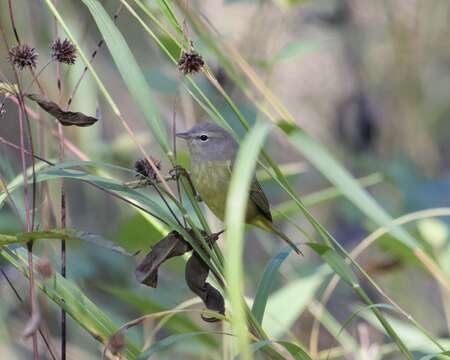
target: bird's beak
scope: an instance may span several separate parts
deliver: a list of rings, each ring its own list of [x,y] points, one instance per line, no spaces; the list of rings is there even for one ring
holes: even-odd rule
[[[178,137],[184,139],[188,139],[190,136],[189,132],[183,132],[179,133],[176,133],[176,137]]]

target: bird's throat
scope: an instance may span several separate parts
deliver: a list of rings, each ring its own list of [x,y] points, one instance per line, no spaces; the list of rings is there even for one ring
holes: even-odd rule
[[[204,161],[193,164],[191,171],[191,178],[196,189],[202,199],[210,209],[219,219],[223,220],[224,218],[227,195],[231,176],[230,165],[230,161]]]

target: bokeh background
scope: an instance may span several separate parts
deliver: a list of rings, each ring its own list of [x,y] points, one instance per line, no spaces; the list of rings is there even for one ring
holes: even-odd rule
[[[228,0],[201,1],[189,0],[190,10],[205,17],[245,58],[295,117],[297,123],[326,147],[370,192],[393,217],[424,209],[450,206],[450,47],[450,2],[446,0],[329,0],[307,1],[283,0],[248,1]],[[132,272],[142,255],[130,258],[87,244],[73,242],[68,246],[68,277],[119,325],[142,314],[171,308],[193,297],[184,281],[184,258],[171,259],[161,268],[158,289],[150,289],[137,283]],[[389,244],[390,236],[384,236],[378,244],[369,248],[359,259],[360,263],[390,297],[437,338],[449,339],[450,305],[448,294],[417,262]],[[285,140],[279,131],[273,130],[266,149],[282,167],[299,194],[309,200],[308,207],[345,248],[350,250],[375,229],[355,206],[330,188],[330,184]],[[283,264],[273,287],[274,293],[265,322],[279,337],[296,338],[308,349],[314,319],[322,308],[319,302],[329,277],[319,276],[321,261],[305,248],[305,258],[290,256]],[[131,207],[86,185],[67,180],[68,223],[73,227],[100,234],[117,242],[130,251],[144,250],[161,237],[161,233]],[[122,10],[116,22],[146,76],[169,130],[175,107],[177,128],[184,129],[209,117],[192,99],[180,80],[181,75],[126,10]],[[358,315],[344,331],[338,331],[359,304],[347,285],[340,284],[327,303],[318,339],[318,351],[325,359],[328,349],[343,345],[355,350],[348,354],[331,353],[331,358],[386,359],[402,358],[366,311]],[[87,128],[65,128],[65,136],[91,159],[131,168],[140,154],[98,91],[89,73],[82,82],[71,108],[101,118],[95,126]],[[128,92],[106,47],[102,47],[95,59],[94,66],[142,144],[153,157],[161,160],[164,174],[171,168],[149,131],[142,115]],[[28,316],[26,303],[19,301],[5,279],[0,277],[0,357],[6,359],[30,359],[30,341],[21,338]],[[50,59],[49,45],[54,37],[54,20],[42,0],[14,0],[15,21],[22,41],[33,45],[39,54],[38,69]],[[258,231],[248,230],[245,248],[246,294],[252,298],[264,267],[282,245],[279,240]],[[265,118],[244,95],[220,64],[216,56],[187,23],[189,34],[196,49],[251,123]],[[407,227],[450,272],[449,223],[447,218],[422,219]],[[82,1],[58,0],[57,7],[87,54],[93,52],[101,36]],[[175,343],[155,356],[160,359],[222,359],[221,337],[206,340],[200,337]],[[100,345],[76,323],[69,319],[69,359],[95,359],[100,357]],[[197,314],[177,316],[157,333],[156,339],[193,330],[222,331],[220,326],[203,323]],[[59,215],[58,182],[49,183],[50,199],[38,196],[39,222],[41,228],[56,227]],[[51,131],[57,129],[53,120],[44,117],[45,126],[35,127],[38,151],[47,159],[57,159],[58,141]],[[6,99],[0,121],[0,136],[19,145],[17,106]],[[20,153],[0,143],[0,174],[7,184],[21,172]],[[398,322],[405,340],[414,349],[418,359],[432,351],[421,335],[397,314],[386,310]],[[239,134],[245,133],[232,111],[202,74],[194,78]],[[39,296],[42,311],[53,342],[59,344],[58,309],[43,296]],[[0,210],[0,234],[21,232],[21,226],[11,207],[6,204]],[[63,99],[67,99],[84,66],[79,59],[74,66],[62,68]],[[1,259],[0,266],[25,300],[28,284],[24,277],[5,261]],[[279,210],[288,199],[273,181],[266,177],[263,186],[275,208]],[[35,248],[35,254],[49,258],[58,270],[59,244],[40,241]],[[39,77],[50,97],[58,98],[53,63]],[[14,42],[6,0],[0,0],[0,21],[9,43]],[[14,81],[5,46],[1,41],[0,52],[1,81]],[[155,322],[130,331],[132,338],[142,342],[154,329]],[[307,223],[297,211],[288,211],[290,220],[307,228]],[[291,222],[280,220],[284,230],[292,236],[299,236]],[[101,3],[113,15],[120,1],[106,0]],[[164,21],[163,16],[154,1],[142,1]],[[386,303],[379,293],[365,284],[375,302]],[[188,164],[186,149],[179,143],[178,153],[182,163]],[[133,180],[132,174],[116,173],[117,178],[124,181]],[[221,224],[209,213],[214,228],[219,229]],[[23,201],[19,190],[14,196],[20,205]],[[24,72],[22,82],[27,85],[31,78]],[[68,150],[66,159],[76,159]]]

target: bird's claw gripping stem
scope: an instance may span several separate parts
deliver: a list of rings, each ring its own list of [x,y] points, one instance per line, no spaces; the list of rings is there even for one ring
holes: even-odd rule
[[[200,202],[202,201],[200,196],[198,192],[196,190],[190,177],[190,173],[184,168],[180,165],[177,165],[169,171],[169,175],[172,176],[172,179],[175,180],[179,179],[180,176],[184,176],[187,180],[191,189],[191,190],[194,195],[196,200]]]

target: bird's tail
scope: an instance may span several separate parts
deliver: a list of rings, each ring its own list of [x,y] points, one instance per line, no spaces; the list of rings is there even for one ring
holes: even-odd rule
[[[297,254],[299,254],[303,255],[303,254],[300,250],[290,238],[285,234],[273,223],[267,219],[265,218],[258,218],[258,220],[252,223],[255,225],[261,228],[266,231],[275,233],[277,235],[292,247]]]

